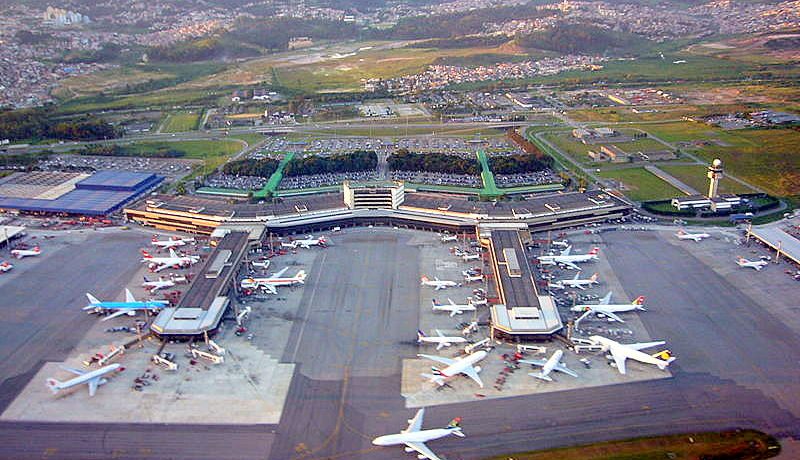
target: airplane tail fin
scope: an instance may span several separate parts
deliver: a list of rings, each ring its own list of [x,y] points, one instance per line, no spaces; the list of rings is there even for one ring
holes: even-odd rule
[[[591,255],[598,255],[600,250],[598,247],[594,247],[589,253]]]
[[[301,284],[304,284],[305,280],[307,277],[305,270],[301,270],[295,275],[295,279]]]
[[[100,300],[95,297],[89,293],[86,293],[86,295],[90,303],[90,304],[95,305],[100,303]]]
[[[529,373],[529,375],[534,377],[538,379],[544,380],[550,382],[552,382],[552,378],[548,375],[542,374],[544,373],[538,372],[540,373]]]
[[[683,229],[679,229],[676,234],[679,235],[685,235],[686,233]]]
[[[425,378],[434,383],[435,383],[440,386],[443,386],[445,382],[444,383],[444,378],[440,375],[429,374],[425,373],[421,373],[420,375]]]
[[[631,303],[638,306],[637,310],[645,311],[645,309],[643,306],[647,297],[639,295],[635,300]]]
[[[418,342],[421,342],[425,335],[423,331],[418,329],[417,333],[418,337]]]
[[[46,384],[53,394],[56,394],[62,387],[62,382],[59,381],[53,378],[49,378],[46,380]]]
[[[598,273],[594,273],[590,278],[590,281],[595,282],[597,281],[598,277]]]
[[[434,297],[431,301],[432,306],[435,307],[439,306],[439,304],[435,298]]]
[[[424,283],[429,281],[429,279],[426,275],[422,275],[420,279],[421,283]]]
[[[461,418],[459,417],[457,417],[453,419],[446,425],[446,428],[456,428],[460,427]]]
[[[33,252],[37,254],[40,253],[40,247],[38,245],[33,248]]]
[[[152,259],[153,257],[148,251],[144,250],[141,251],[141,252],[144,258],[147,259]]]

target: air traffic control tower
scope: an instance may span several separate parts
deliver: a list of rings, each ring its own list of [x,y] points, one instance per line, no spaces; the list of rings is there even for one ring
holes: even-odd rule
[[[723,176],[723,172],[722,161],[719,159],[714,159],[710,166],[706,169],[708,170],[707,176],[709,179],[709,186],[708,193],[707,197],[711,200],[717,197],[718,193],[718,187],[719,181]]]

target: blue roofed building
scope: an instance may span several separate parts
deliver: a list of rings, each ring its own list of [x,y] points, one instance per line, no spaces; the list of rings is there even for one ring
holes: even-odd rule
[[[153,189],[162,182],[164,178],[155,174],[120,171],[102,171],[91,175],[71,173],[44,172],[16,173],[4,178],[0,179],[0,209],[23,212],[85,215],[98,216],[110,214]]]

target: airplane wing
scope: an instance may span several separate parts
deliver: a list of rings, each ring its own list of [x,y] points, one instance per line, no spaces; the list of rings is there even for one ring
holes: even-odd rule
[[[444,335],[439,329],[435,329],[435,331],[439,337],[444,337]]]
[[[609,304],[611,299],[612,293],[610,290],[600,301],[599,304],[601,305],[605,305]]]
[[[278,278],[282,276],[288,271],[289,267],[288,266],[274,273],[267,278]]]
[[[558,371],[569,375],[577,378],[578,374],[565,366],[561,364],[558,364],[553,368]]]
[[[446,288],[442,285],[436,285],[435,288],[435,290],[441,290]]]
[[[81,370],[65,366],[61,365],[63,366],[60,366],[62,369],[80,376],[81,375],[83,375],[87,372],[82,370]]]
[[[270,294],[277,294],[277,290],[275,286],[268,284],[262,285],[262,287]]]
[[[422,426],[424,415],[425,409],[421,408],[409,422],[409,425],[407,429],[403,430],[403,433],[407,433],[420,431]]]
[[[130,290],[126,288],[125,293],[126,291],[126,302],[131,303],[136,302],[136,300]]]
[[[520,363],[524,363],[539,366],[541,367],[545,365],[546,361],[547,360],[521,360],[517,361]]]
[[[562,250],[560,255],[562,256],[566,256],[570,255],[572,247],[571,245],[569,246],[563,250]]]
[[[451,365],[457,361],[449,358],[432,355],[422,354],[418,354],[418,357],[421,357],[425,358],[442,363],[442,364]]]
[[[449,298],[447,299],[450,305],[457,305]]]
[[[623,355],[625,354],[614,353],[612,349],[612,356],[615,362],[617,368],[621,374],[626,374],[626,362],[627,356]]]
[[[101,378],[102,377],[98,376],[87,381],[90,396],[94,396],[99,385],[99,382]]]
[[[577,281],[580,275],[580,273],[576,273],[574,277],[573,276],[573,281]]]
[[[448,342],[439,342],[437,345],[436,349],[437,351],[442,349],[442,348],[446,346],[450,346],[451,344]]]
[[[615,321],[622,323],[626,322],[619,317],[619,316],[614,313],[606,311],[600,311],[602,314],[610,318]]]
[[[171,265],[165,264],[159,264],[159,266],[153,271],[157,273],[163,270],[168,268]]]
[[[124,315],[128,314],[128,310],[118,310],[112,314],[107,316],[102,319],[101,318],[101,322],[107,321],[114,318]]]
[[[575,264],[571,262],[565,261],[564,261],[560,263],[574,269],[579,270],[581,270],[581,268]]]
[[[575,320],[575,324],[579,323],[581,321],[589,315],[595,312],[591,309],[587,309],[585,313],[583,313],[580,317]]]
[[[587,289],[580,284],[579,284],[572,286],[581,290],[583,290]]]
[[[442,460],[432,452],[424,443],[420,442],[408,442],[404,444],[421,455],[423,459],[436,460]]]
[[[461,312],[461,310],[457,309],[453,309],[450,314],[450,315],[448,316],[453,317],[457,314]]]
[[[482,389],[484,385],[478,374],[477,370],[472,366],[469,367],[461,371],[464,374],[468,376],[474,380]]]
[[[653,342],[648,342],[628,344],[622,344],[626,347],[636,350],[640,350],[648,348],[665,344],[667,342],[661,341],[655,341]]]

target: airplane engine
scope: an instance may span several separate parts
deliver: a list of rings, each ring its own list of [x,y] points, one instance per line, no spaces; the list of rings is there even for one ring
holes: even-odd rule
[[[132,310],[125,313],[129,316],[136,316],[136,311],[134,310]]]
[[[482,368],[479,366],[474,366],[475,371],[477,372],[481,372]]]
[[[414,449],[407,447],[404,448],[404,449],[406,453],[410,453],[414,452]],[[409,422],[410,424],[410,421]]]
[[[108,381],[106,378],[100,378],[102,379],[98,380],[98,386],[103,385],[109,382]]]
[[[427,456],[420,454],[418,454],[417,457],[419,460],[424,460],[428,458]]]

